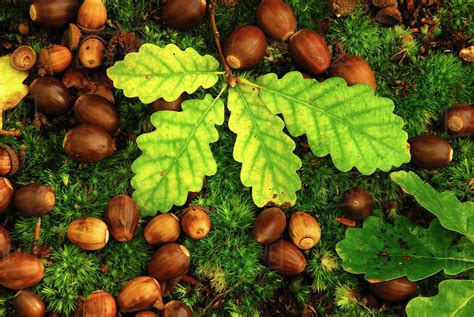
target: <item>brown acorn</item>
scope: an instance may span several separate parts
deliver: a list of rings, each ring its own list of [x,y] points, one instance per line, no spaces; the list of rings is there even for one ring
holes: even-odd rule
[[[42,69],[48,74],[52,75],[63,71],[71,64],[72,60],[72,54],[70,50],[66,47],[61,45],[52,45],[48,47],[41,50],[39,54],[39,64]]]
[[[15,151],[8,146],[6,145],[0,144],[0,176],[10,176],[15,175],[19,168],[19,160],[17,155]]]
[[[18,290],[34,286],[44,277],[44,267],[41,260],[32,255],[20,251],[16,252],[10,253],[0,259],[0,284],[9,289]]]
[[[79,46],[81,37],[82,37],[82,33],[78,26],[74,23],[70,23],[68,27],[64,32],[62,37],[61,42],[62,45],[67,47],[72,51],[76,50]]]
[[[36,62],[37,59],[35,50],[33,49],[29,46],[19,46],[14,52],[11,56],[11,65],[16,69],[22,71],[27,71],[31,69],[35,66]]]
[[[0,224],[0,258],[9,253],[11,249],[11,239],[8,231]]]
[[[273,208],[268,208],[261,212],[257,217],[253,225],[253,231],[252,233],[255,240],[259,243],[264,245],[272,243],[279,239],[283,233],[286,227],[286,217],[284,213],[280,208],[276,207],[271,207]]]
[[[367,191],[361,188],[356,187],[348,190],[344,192],[343,196],[343,200],[340,207],[346,214],[349,219],[361,220],[366,218],[372,214],[372,198],[371,194]]]
[[[15,308],[18,317],[41,317],[45,316],[45,305],[41,298],[33,292],[28,290],[19,290],[15,295],[13,299],[13,304]]]
[[[48,187],[41,184],[34,183],[25,186],[16,191],[14,201],[15,208],[24,214],[28,216],[40,217],[45,215],[51,212],[55,205],[55,199],[54,188]]]
[[[193,316],[192,312],[188,306],[181,301],[179,300],[173,300],[165,304],[163,311],[163,317],[191,317]]]
[[[32,21],[41,26],[54,29],[62,29],[75,18],[77,12],[79,7],[79,0],[34,0],[31,5],[29,10],[29,14]]]
[[[14,190],[12,185],[10,181],[6,178],[2,177],[0,177],[0,214],[1,214],[9,207],[12,200],[14,194]]]
[[[97,290],[99,291],[95,291],[88,296],[84,302],[83,307],[83,317],[113,317],[117,316],[117,306],[114,297],[110,294],[101,290]]]
[[[211,221],[209,216],[207,212],[204,208],[196,206],[190,206],[184,210],[183,216],[181,220],[181,225],[183,230],[187,236],[194,240],[198,240],[203,238],[207,236],[211,229]]]
[[[136,204],[129,196],[123,195],[113,197],[107,207],[105,214],[105,218],[109,226],[110,232],[115,239],[120,242],[126,242],[131,240],[137,228],[139,217],[138,208]]]
[[[167,214],[161,214],[154,217],[147,225],[144,230],[144,236],[146,241],[151,245],[157,245],[176,241],[180,235],[180,227],[179,220],[174,214],[171,213]]]
[[[83,124],[70,130],[69,130],[64,139],[63,147],[68,155],[76,161],[86,163],[95,163],[111,156],[115,150],[115,142],[107,131],[97,126],[89,124]]]
[[[331,59],[328,47],[323,37],[317,33],[307,29],[303,29],[295,33],[289,40],[288,49],[290,56],[296,65],[305,71],[314,74],[321,74],[329,67]]]
[[[134,315],[136,317],[159,317],[159,315],[151,311],[143,311],[141,312],[140,312]]]
[[[375,295],[382,299],[386,301],[394,302],[403,300],[408,298],[416,292],[417,288],[417,283],[409,280],[405,277],[401,277],[387,281],[376,283],[371,283],[370,288]]]
[[[306,250],[310,249],[316,245],[319,241],[321,237],[321,229],[319,223],[310,215],[304,212],[299,211],[292,214],[290,218],[289,225],[288,233],[291,240],[298,248]]]
[[[77,23],[81,30],[88,33],[100,32],[105,28],[105,24],[107,20],[107,10],[102,0],[85,0],[79,9],[77,16]]]
[[[327,0],[327,3],[330,10],[338,17],[346,16],[353,12],[356,8],[357,0]]]
[[[163,20],[165,24],[173,28],[180,30],[186,30],[191,28],[199,24],[203,19],[205,15],[206,11],[206,0],[167,0],[163,8]]]
[[[305,270],[306,266],[306,259],[304,255],[296,246],[291,243],[284,240],[280,240],[270,245],[266,251],[265,263],[269,268],[273,270],[277,270],[281,275],[296,275],[301,273]]]
[[[391,26],[395,25],[400,24],[404,21],[403,20],[401,13],[397,7],[395,6],[391,6],[389,7],[383,8],[378,11],[375,18],[377,21],[384,25]]]
[[[148,108],[151,114],[159,111],[169,110],[167,111],[178,111],[178,112],[182,111],[182,107],[181,106],[182,102],[186,100],[187,99],[187,95],[186,93],[182,93],[179,97],[179,98],[173,101],[169,102],[166,101],[162,98],[159,99],[150,104]]]
[[[102,65],[103,57],[105,48],[104,44],[104,40],[100,37],[96,36],[88,36],[81,42],[78,53],[79,59],[84,67],[92,69],[92,68],[96,68]]]
[[[447,111],[445,118],[445,125],[449,132],[455,134],[469,134],[474,133],[474,107],[464,103],[450,107]]]
[[[225,47],[225,54],[226,60],[231,67],[235,69],[248,69],[257,66],[263,59],[266,53],[267,43],[265,36],[262,30],[255,26],[242,26],[231,33],[227,39]]]
[[[259,26],[268,36],[277,41],[285,41],[295,33],[297,24],[296,17],[294,12],[290,5],[280,0],[262,0],[259,5],[256,13]]]
[[[67,236],[70,241],[84,250],[98,250],[104,248],[108,241],[109,233],[106,223],[97,218],[89,217],[75,220],[68,225],[67,232]]]
[[[25,37],[29,35],[30,29],[29,25],[28,20],[24,19],[20,19],[18,25],[18,31],[21,35]]]
[[[410,138],[408,141],[410,145],[411,162],[419,167],[426,169],[437,169],[446,166],[451,162],[453,155],[453,150],[450,144],[444,139],[440,137],[432,135],[423,135]]]
[[[81,88],[78,92],[78,96],[86,95],[89,94],[93,94],[101,96],[108,100],[111,104],[115,104],[115,98],[113,94],[112,89],[110,88],[106,85],[102,83],[98,83],[100,84],[91,85],[87,85],[83,88]]]
[[[190,254],[187,248],[182,245],[175,243],[169,243],[160,247],[153,255],[148,265],[148,275],[149,275],[155,278],[159,281],[166,281],[179,276],[186,274],[189,268],[190,262]]]
[[[329,68],[329,74],[333,77],[340,77],[344,78],[348,85],[351,86],[357,84],[368,84],[375,92],[376,88],[376,81],[374,72],[364,59],[356,56],[351,56],[347,54],[342,54],[332,62]]]
[[[46,115],[57,116],[65,114],[69,109],[72,100],[71,95],[65,85],[61,81],[54,77],[42,77],[34,80],[29,89],[29,93],[32,98],[33,99],[38,110]]]
[[[395,0],[372,0],[372,4],[376,7],[379,8],[383,8],[391,6],[395,6],[397,3],[397,1]]]
[[[127,282],[119,294],[117,299],[120,310],[123,312],[142,309],[152,306],[160,309],[163,308],[161,285],[153,278],[148,276],[140,276]]]
[[[76,101],[73,109],[74,115],[79,122],[95,125],[102,128],[107,131],[112,135],[116,133],[119,127],[120,121],[119,114],[115,107],[108,100],[101,96],[93,94],[79,96]]]
[[[186,204],[189,204],[194,200],[201,194],[202,194],[203,190],[206,185],[207,181],[206,177],[204,175],[203,180],[203,184],[200,191],[198,192],[194,192],[192,191],[188,192],[188,195],[186,200]]]

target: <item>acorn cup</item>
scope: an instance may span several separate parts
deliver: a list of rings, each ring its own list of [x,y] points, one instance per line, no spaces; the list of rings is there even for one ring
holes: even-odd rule
[[[18,317],[41,317],[45,316],[46,309],[44,303],[38,295],[31,291],[27,290],[19,290],[15,295],[13,299],[13,304],[17,313]]]
[[[119,114],[115,107],[105,98],[101,96],[93,94],[81,95],[77,100],[73,108],[74,115],[80,122],[94,125],[102,128],[107,131],[113,136],[118,130],[120,122]]]
[[[70,50],[66,47],[61,45],[52,45],[48,47],[41,50],[39,54],[39,66],[44,70],[40,70],[40,74],[45,73],[52,75],[63,71],[71,64],[72,60],[72,54]]]
[[[11,56],[11,63],[14,68],[21,71],[27,71],[31,69],[35,66],[37,58],[35,50],[33,49],[29,46],[19,46],[14,52]]]
[[[284,213],[281,209],[277,207],[268,208],[263,211],[259,214],[255,220],[252,233],[255,240],[259,243],[264,245],[272,243],[279,239],[283,233],[286,227],[286,217]]]
[[[13,199],[14,191],[13,187],[11,183],[7,178],[1,177],[0,178],[0,214],[1,214],[6,211],[7,208],[9,207],[12,200]]]
[[[181,220],[181,225],[183,230],[187,236],[194,240],[198,240],[204,238],[209,234],[211,227],[211,221],[209,216],[207,212],[204,208],[196,206],[190,206],[184,210],[184,213]]]
[[[356,56],[352,56],[344,53],[337,58],[332,62],[329,68],[329,74],[333,77],[340,77],[344,78],[349,86],[357,84],[368,84],[375,92],[376,88],[376,81],[374,72],[364,59]]]
[[[80,7],[77,16],[77,24],[82,31],[86,33],[94,33],[102,31],[105,28],[105,24],[107,20],[107,10],[102,0],[85,0]]]
[[[416,292],[417,288],[417,283],[409,280],[405,277],[398,278],[387,281],[376,283],[371,283],[370,288],[373,293],[378,297],[383,300],[391,302],[395,302],[403,300],[408,298]]]
[[[0,285],[13,290],[19,290],[34,286],[44,277],[44,267],[41,260],[32,255],[19,251],[18,252],[10,253],[0,259]]]
[[[79,0],[34,0],[30,6],[29,13],[31,20],[35,23],[41,26],[53,29],[62,29],[70,22],[74,19],[79,8]]]
[[[289,37],[295,33],[297,24],[296,18],[295,14],[290,5],[280,0],[262,0],[257,8],[257,20],[260,27],[268,36],[277,41],[286,41]]]
[[[84,67],[91,69],[96,68],[102,65],[105,48],[104,41],[101,37],[97,36],[87,36],[81,43],[79,49],[78,55],[79,59]]]
[[[288,233],[291,240],[298,248],[305,250],[313,248],[319,241],[321,237],[321,229],[319,223],[310,215],[304,212],[294,212],[290,218]]]
[[[99,291],[95,291],[88,296],[84,302],[83,307],[83,317],[113,317],[117,316],[117,306],[114,297],[110,294],[101,290],[97,290]]]
[[[14,150],[8,146],[6,145],[0,144],[0,176],[13,176],[18,171],[19,167],[19,161],[18,156]]]
[[[373,203],[371,194],[367,191],[361,188],[356,187],[348,190],[344,192],[343,196],[343,200],[340,207],[346,214],[349,219],[362,220],[366,218],[372,214],[372,205]]]
[[[59,116],[67,113],[72,99],[71,95],[65,85],[61,81],[54,77],[43,77],[35,79],[30,85],[29,92],[30,97],[32,98],[38,111],[44,114],[54,116]]]
[[[83,218],[72,221],[68,226],[67,231],[67,236],[70,242],[78,246],[84,250],[88,250],[92,251],[102,249],[108,243],[109,233],[106,223],[101,220],[97,218],[90,217],[88,218]]]
[[[192,312],[188,306],[181,301],[179,300],[173,300],[165,304],[163,311],[163,317],[191,317],[193,316]]]
[[[307,29],[304,29],[297,32],[292,36],[290,37],[288,45],[288,51],[291,58],[297,66],[306,72],[314,74],[321,74],[329,67],[331,59],[329,49],[323,37],[317,33]]]
[[[423,135],[410,138],[408,141],[410,145],[411,162],[417,166],[425,169],[434,170],[446,166],[451,162],[453,155],[453,150],[450,144],[444,139],[440,137],[432,135]]]
[[[148,244],[153,245],[157,245],[176,241],[179,237],[181,232],[180,227],[179,219],[172,213],[166,214],[161,214],[154,217],[147,225],[144,230],[144,237]]]
[[[148,265],[148,275],[149,275],[155,278],[159,281],[166,281],[178,277],[187,273],[190,263],[190,254],[187,248],[182,245],[175,243],[169,243],[160,247],[153,255]]]
[[[118,295],[117,299],[119,307],[122,312],[133,311],[148,308],[153,306],[159,309],[163,308],[162,294],[160,285],[154,278],[147,276],[140,276],[127,282]]]
[[[173,28],[180,30],[187,30],[199,24],[203,19],[205,15],[206,11],[206,0],[167,0],[163,8],[163,20],[166,25]]]
[[[296,246],[291,243],[284,240],[280,240],[270,245],[266,251],[265,263],[269,268],[273,270],[277,270],[281,275],[296,275],[301,273],[305,270],[306,266],[306,259],[304,255]]]
[[[453,134],[470,134],[474,133],[474,107],[464,103],[450,107],[447,111],[445,117],[445,126],[448,131]]]
[[[55,205],[55,199],[54,188],[48,187],[41,184],[34,183],[25,186],[16,191],[14,201],[15,208],[24,214],[28,216],[35,217],[41,217],[51,212]]]
[[[70,23],[68,27],[64,32],[61,41],[61,45],[68,47],[71,51],[75,51],[79,46],[82,35],[82,33],[80,29],[76,24],[72,23]]]
[[[1,258],[9,253],[10,253],[11,247],[11,239],[8,231],[0,224],[0,258]]]
[[[249,25],[251,26],[246,26],[240,27],[230,34],[226,42],[224,51],[226,60],[231,67],[235,69],[248,69],[257,66],[263,59],[266,53],[267,43],[264,32],[257,27]]]
[[[128,196],[124,195],[114,196],[109,203],[106,210],[105,215],[106,222],[108,223],[110,232],[115,239],[120,242],[126,242],[131,240],[138,226],[139,214],[137,204]]]

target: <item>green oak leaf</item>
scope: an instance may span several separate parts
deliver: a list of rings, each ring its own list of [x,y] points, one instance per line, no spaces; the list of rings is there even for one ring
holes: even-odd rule
[[[228,99],[228,107],[231,112],[229,123],[230,130],[237,134],[233,155],[235,160],[242,163],[241,180],[244,186],[252,187],[252,196],[256,206],[261,207],[270,202],[280,205],[287,204],[293,205],[296,201],[296,192],[301,186],[301,182],[296,172],[301,166],[301,161],[293,152],[296,146],[292,139],[283,132],[284,122],[277,116],[272,114],[264,105],[255,89],[247,85],[239,85],[230,89]]]
[[[474,239],[474,204],[470,202],[461,203],[456,197],[454,193],[448,192],[439,193],[428,184],[422,181],[417,174],[412,172],[398,171],[390,174],[391,179],[396,183],[401,186],[404,191],[414,196],[417,202],[426,209],[438,217],[441,223],[445,228],[466,235],[472,242]]]
[[[200,86],[207,89],[215,85],[218,80],[218,74],[223,73],[218,71],[219,65],[218,61],[213,57],[209,55],[201,56],[192,48],[188,48],[184,51],[180,50],[176,45],[170,44],[163,48],[152,44],[145,44],[140,47],[139,52],[128,53],[123,61],[116,62],[115,65],[107,70],[107,74],[113,81],[115,87],[124,90],[125,97],[138,97],[145,104],[150,103],[160,98],[170,101],[176,100],[183,92],[192,93],[196,91]]]
[[[378,168],[384,171],[390,170],[392,166],[398,166],[410,160],[410,155],[406,146],[408,135],[402,128],[404,123],[401,118],[393,114],[394,104],[390,99],[375,96],[373,91],[368,85],[360,84],[348,87],[343,78],[330,78],[321,83],[315,80],[304,80],[300,72],[290,72],[280,79],[274,74],[268,74],[258,78],[257,83],[260,87],[260,95],[263,101],[273,114],[283,114],[289,133],[295,137],[306,134],[311,149],[316,156],[325,156],[330,154],[335,166],[342,171],[347,171],[355,166],[362,174],[371,174]]]
[[[432,297],[416,297],[409,302],[406,307],[406,312],[409,317],[431,317],[435,316],[440,317],[470,317],[474,316],[474,280],[445,280],[440,283],[438,288],[439,294]]]
[[[349,228],[344,239],[337,244],[336,250],[343,261],[343,268],[350,273],[358,274],[365,273],[365,279],[380,279],[387,280],[403,276],[407,276],[410,280],[415,281],[431,276],[442,270],[449,275],[454,275],[474,267],[474,244],[467,241],[460,241],[455,245],[453,245],[458,236],[454,233],[443,228],[436,219],[428,229],[413,224],[406,218],[398,216],[393,225],[386,223],[376,217],[368,217],[363,224],[363,228]]]
[[[155,215],[157,211],[166,212],[170,210],[173,205],[184,205],[189,191],[201,191],[204,175],[211,176],[217,171],[217,165],[210,148],[209,144],[217,141],[219,136],[215,125],[221,125],[224,121],[224,105],[221,99],[215,99],[208,94],[201,100],[187,100],[182,103],[183,112],[165,111],[156,112],[151,118],[151,123],[156,127],[155,131],[141,135],[137,139],[137,143],[143,154],[132,164],[132,169],[135,175],[132,180],[132,185],[135,189],[133,197],[137,204],[142,216]]]

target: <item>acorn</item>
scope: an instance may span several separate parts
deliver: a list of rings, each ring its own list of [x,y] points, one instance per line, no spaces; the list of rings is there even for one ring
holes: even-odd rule
[[[149,105],[148,109],[150,113],[154,113],[160,111],[168,110],[169,111],[175,111],[179,112],[182,111],[181,103],[187,99],[187,95],[186,93],[182,93],[176,100],[169,102],[166,101],[162,98],[159,99],[155,101]]]
[[[69,109],[72,99],[71,95],[65,85],[58,79],[54,77],[43,77],[35,79],[29,88],[29,94],[33,99],[38,110],[39,111],[47,115],[58,116],[65,114]]]
[[[452,159],[453,155],[453,150],[450,144],[444,139],[440,137],[432,135],[424,135],[410,138],[408,141],[410,145],[411,162],[419,167],[432,170],[447,166]]]
[[[67,236],[70,241],[84,250],[98,250],[104,248],[108,241],[109,233],[106,223],[97,218],[89,217],[75,220],[70,223],[67,228]]]
[[[120,242],[126,242],[131,240],[138,226],[139,214],[137,204],[128,196],[124,195],[114,196],[109,203],[106,210],[105,215],[106,222],[108,223],[110,232],[115,239]]]
[[[102,128],[107,131],[112,135],[116,133],[119,127],[120,121],[119,114],[115,107],[108,100],[101,96],[93,94],[79,96],[76,101],[73,109],[74,115],[80,122],[94,125]]]
[[[154,217],[147,225],[144,230],[144,237],[148,244],[153,245],[157,245],[176,241],[180,235],[180,227],[179,220],[172,212],[167,214],[161,214]]]
[[[148,275],[149,275],[155,278],[159,281],[166,281],[179,276],[186,274],[188,271],[190,263],[190,254],[187,248],[182,245],[175,243],[169,243],[160,247],[153,255],[148,265]]]
[[[196,206],[190,206],[184,210],[184,213],[181,220],[181,225],[183,230],[187,236],[194,240],[199,240],[205,237],[209,234],[211,227],[211,221],[209,216],[207,212],[204,208]]]
[[[252,234],[255,240],[259,243],[264,245],[272,243],[279,239],[283,233],[286,227],[286,217],[284,213],[280,208],[276,207],[271,207],[273,208],[268,208],[261,212],[254,221]]]
[[[164,23],[170,27],[180,30],[186,30],[191,28],[199,24],[203,19],[205,15],[207,6],[205,0],[167,0],[163,8],[163,19]]]
[[[117,316],[117,306],[114,297],[110,294],[101,290],[97,290],[99,291],[95,291],[88,296],[84,302],[83,306],[82,317],[113,317]]]
[[[42,301],[40,297],[33,292],[28,290],[19,290],[15,295],[13,299],[13,304],[17,313],[18,317],[41,317],[45,316],[46,311],[44,302]]]
[[[35,23],[41,26],[54,29],[64,29],[68,23],[72,21],[75,17],[79,7],[79,0],[34,0],[30,6],[29,13],[31,20]]]
[[[327,0],[327,3],[330,10],[334,13],[336,17],[341,17],[346,16],[353,12],[356,8],[357,0]]]
[[[344,78],[348,85],[351,86],[357,84],[368,84],[375,92],[376,88],[376,81],[374,72],[365,60],[359,57],[346,54],[342,54],[332,62],[329,68],[329,72],[330,76],[335,77],[340,77]]]
[[[321,229],[319,223],[310,215],[304,212],[299,211],[292,214],[290,218],[289,225],[288,233],[291,240],[298,248],[305,250],[313,248],[319,241],[321,237]]]
[[[10,181],[6,178],[2,177],[0,177],[0,214],[2,214],[9,206],[12,200],[14,194],[14,190],[12,185]]]
[[[193,316],[192,312],[188,306],[181,301],[179,300],[173,300],[165,304],[163,311],[163,317],[191,317]]]
[[[284,240],[280,240],[270,245],[266,251],[265,263],[269,268],[273,270],[277,270],[281,275],[296,275],[301,273],[305,270],[306,266],[306,259],[304,255],[296,246],[291,243]]]
[[[35,66],[36,62],[37,59],[35,50],[29,46],[20,46],[15,50],[11,56],[11,65],[16,69],[22,71],[27,71],[31,69]]]
[[[30,29],[28,21],[25,19],[20,19],[18,25],[18,31],[21,35],[25,37],[29,35]]]
[[[10,253],[0,259],[0,285],[13,290],[19,290],[34,286],[44,277],[44,267],[42,261],[34,256],[20,251],[17,252]]]
[[[55,199],[54,188],[48,187],[41,184],[34,183],[25,186],[16,191],[14,201],[15,208],[24,214],[28,216],[40,217],[45,215],[51,212],[55,205]]]
[[[61,44],[67,47],[72,51],[76,50],[79,46],[81,37],[82,37],[82,33],[78,26],[76,24],[70,23],[67,29],[64,31],[63,36],[61,40]]]
[[[384,25],[391,26],[395,25],[400,24],[404,21],[403,20],[401,13],[397,7],[395,6],[391,6],[389,7],[383,8],[378,11],[375,18],[377,21]]]
[[[81,88],[78,92],[78,97],[83,95],[92,94],[98,95],[103,97],[107,99],[111,104],[115,104],[115,98],[111,89],[106,84],[100,83],[99,84],[91,85],[87,85],[83,88]]]
[[[457,134],[469,134],[474,133],[474,107],[464,103],[450,107],[447,111],[445,117],[445,125],[447,129],[450,133]]]
[[[289,40],[288,49],[290,56],[296,65],[305,71],[314,74],[321,74],[329,67],[331,59],[328,47],[323,37],[317,33],[307,29],[303,29],[295,33]]]
[[[370,288],[373,293],[378,297],[383,300],[391,302],[395,302],[403,300],[408,298],[416,292],[417,288],[417,283],[409,280],[405,277],[398,278],[387,281],[376,283],[371,283]]]
[[[231,33],[227,39],[225,46],[225,54],[226,60],[231,67],[235,69],[248,69],[257,66],[263,59],[266,53],[267,43],[265,36],[262,30],[255,26],[242,26]]]
[[[19,168],[19,160],[17,155],[15,151],[8,146],[6,145],[0,144],[0,176],[10,176],[15,175]]]
[[[11,249],[11,239],[8,231],[0,224],[0,258],[9,253]]]
[[[256,12],[258,24],[263,31],[271,38],[278,41],[285,41],[295,33],[297,24],[296,17],[294,12],[290,5],[280,0],[262,0],[257,8],[257,12]]]
[[[81,43],[79,49],[78,55],[81,62],[83,66],[90,69],[99,67],[102,63],[105,48],[104,41],[101,37],[97,36],[87,36]]]
[[[371,194],[367,191],[361,188],[356,187],[348,190],[344,192],[343,196],[343,200],[340,207],[346,214],[349,219],[362,220],[366,218],[372,214],[372,198]]]
[[[68,155],[76,161],[84,163],[96,163],[109,157],[115,152],[115,142],[107,131],[97,126],[89,124],[82,124],[80,126],[70,129],[64,138],[63,147]]]
[[[48,47],[41,50],[39,54],[39,65],[47,74],[51,75],[64,71],[71,64],[72,60],[72,54],[70,50],[66,47],[61,45],[52,45]]]
[[[375,7],[380,8],[384,8],[386,7],[393,6],[397,5],[397,1],[395,0],[372,0],[372,3]]]
[[[143,311],[141,312],[140,312],[134,315],[136,317],[159,317],[159,315],[151,311]]]
[[[79,9],[77,16],[77,23],[81,30],[88,33],[93,33],[102,31],[105,28],[105,24],[107,20],[107,10],[102,0],[85,0]]]
[[[203,184],[200,191],[198,192],[194,192],[192,191],[188,192],[188,195],[186,200],[186,204],[188,204],[192,202],[194,200],[202,193],[204,188],[206,185],[207,181],[205,175],[203,178]]]
[[[147,308],[153,306],[160,309],[163,308],[162,295],[160,284],[153,278],[148,276],[140,276],[127,282],[118,295],[118,303],[119,307],[122,312]]]

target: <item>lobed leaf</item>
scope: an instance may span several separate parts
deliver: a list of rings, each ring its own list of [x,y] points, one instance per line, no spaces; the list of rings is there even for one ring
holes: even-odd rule
[[[330,78],[321,83],[315,80],[305,80],[299,72],[290,72],[280,79],[274,74],[268,74],[258,78],[257,83],[261,88],[260,95],[264,103],[273,114],[283,114],[288,130],[292,136],[296,137],[306,134],[311,149],[316,156],[324,156],[330,154],[335,166],[342,171],[347,171],[355,166],[362,174],[371,174],[378,168],[384,171],[390,170],[392,166],[398,166],[410,160],[410,155],[406,146],[408,135],[402,130],[404,123],[401,118],[393,114],[394,104],[390,99],[375,96],[369,85],[361,84],[348,87],[343,78]]]
[[[10,59],[10,55],[0,56],[0,112],[14,108],[28,93],[28,86],[24,85],[23,82],[28,76],[30,74],[26,71],[20,71],[15,69],[11,64]],[[0,127],[1,130],[1,124]]]
[[[184,205],[189,191],[200,191],[203,184],[203,177],[213,175],[217,170],[216,162],[212,154],[209,144],[217,141],[219,136],[215,125],[221,125],[224,121],[224,105],[221,99],[214,99],[208,94],[201,100],[187,100],[182,103],[183,112],[165,111],[156,112],[151,118],[151,122],[157,128],[153,132],[141,135],[137,139],[137,143],[143,154],[132,164],[132,169],[135,175],[132,180],[132,185],[135,189],[133,197],[137,204],[142,216],[155,215],[157,211],[166,212],[174,205]]]

